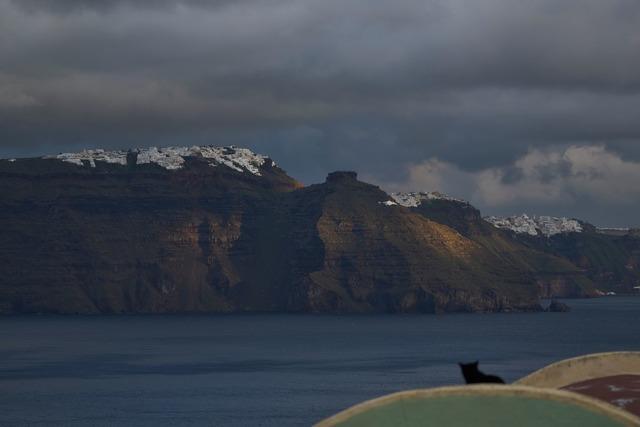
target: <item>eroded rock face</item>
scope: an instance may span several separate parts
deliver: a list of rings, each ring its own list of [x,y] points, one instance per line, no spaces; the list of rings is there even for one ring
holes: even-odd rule
[[[590,224],[582,222],[582,232],[560,233],[549,236],[510,233],[511,240],[525,246],[530,250],[543,253],[571,264],[593,283],[592,289],[584,288],[584,280],[577,284],[570,276],[562,275],[555,277],[549,275],[541,276],[540,286],[542,298],[596,296],[602,292],[613,291],[619,293],[634,293],[634,288],[640,281],[640,238],[629,231],[622,233],[604,233]],[[549,271],[544,262],[537,267],[539,272]]]
[[[217,157],[183,155],[179,168],[166,168],[159,162],[140,162],[140,153],[125,152],[119,162],[102,161],[97,157],[79,163],[55,158],[0,161],[0,223],[4,229],[0,236],[0,312],[122,313],[276,311],[303,312],[413,312],[418,313],[539,310],[538,298],[543,280],[554,280],[561,272],[566,281],[579,274],[572,264],[516,243],[507,234],[483,221],[476,209],[467,204],[458,211],[458,200],[427,198],[414,208],[382,203],[391,197],[377,187],[358,181],[355,172],[333,172],[324,183],[303,188],[268,159],[243,166],[242,159],[228,166]]]
[[[126,165],[96,160],[93,166],[51,159],[25,159],[0,164],[0,223],[4,229],[0,236],[0,312],[38,312],[89,313],[210,311],[239,311],[245,307],[234,294],[247,280],[242,260],[255,256],[252,247],[243,243],[247,238],[245,229],[250,229],[267,214],[280,195],[300,186],[269,161],[260,165],[260,175],[223,166],[214,167],[204,158],[186,157],[180,170],[171,170],[153,163]]]
[[[391,206],[379,203],[389,197],[377,187],[357,181],[354,176],[343,175],[337,180],[332,177],[324,184],[309,187],[295,192],[304,205],[317,207],[321,212],[314,225],[323,253],[322,263],[301,280],[306,297],[301,298],[309,311],[378,312],[428,312],[538,310],[536,286],[531,277],[516,269],[504,268],[500,260],[485,252],[482,247],[450,227],[431,220],[402,206]]]
[[[553,236],[545,241],[538,239],[533,239],[532,246],[539,247],[548,252],[564,258],[568,260],[584,271],[587,276],[595,283],[597,288],[602,291],[614,291],[618,293],[633,293],[640,280],[640,238],[631,234],[619,236],[615,235],[606,235],[595,232],[585,232]]]
[[[513,217],[503,218],[490,217],[486,219],[495,226],[510,232],[513,239],[533,249],[562,259],[574,265],[594,284],[594,288],[586,292],[583,283],[575,283],[565,277],[547,277],[541,284],[541,295],[545,298],[556,296],[565,297],[595,296],[602,291],[614,291],[620,293],[634,293],[634,288],[640,281],[640,239],[635,229],[623,228],[598,228],[586,222],[573,219],[544,216],[532,217],[521,215]],[[543,270],[542,266],[538,269]]]
[[[567,297],[588,297],[597,295],[596,286],[585,270],[556,253],[538,245],[531,244],[529,240],[523,239],[507,230],[497,228],[483,218],[478,210],[466,202],[449,199],[424,200],[419,206],[410,208],[415,212],[439,223],[447,225],[474,242],[485,252],[499,259],[505,269],[514,269],[535,280],[540,298]],[[575,234],[554,236],[550,239],[544,237],[544,242],[549,242],[553,239],[576,236]]]

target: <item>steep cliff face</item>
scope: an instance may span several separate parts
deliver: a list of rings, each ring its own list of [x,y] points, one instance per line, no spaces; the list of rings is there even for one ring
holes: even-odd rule
[[[241,242],[244,228],[261,218],[280,193],[293,190],[300,185],[267,160],[260,167],[260,175],[222,165],[214,167],[204,158],[186,157],[182,168],[172,170],[153,163],[126,165],[97,161],[94,167],[51,159],[29,159],[0,163],[0,223],[4,229],[0,236],[0,312],[52,312],[79,313],[210,311],[230,311],[240,308],[229,295],[242,282],[245,271],[237,261],[243,257]]]
[[[573,263],[555,251],[550,251],[546,248],[524,242],[519,237],[508,231],[497,228],[490,223],[483,219],[479,211],[468,203],[456,200],[439,199],[423,200],[418,206],[410,208],[416,212],[435,221],[448,225],[476,243],[486,252],[490,253],[504,264],[514,269],[525,272],[535,279],[538,289],[539,295],[544,298],[561,297],[585,297],[597,295],[596,286],[584,268]]]
[[[426,312],[539,310],[538,296],[589,295],[591,283],[572,262],[516,240],[512,235],[487,223],[471,205],[431,195],[428,202],[408,207],[400,205],[377,187],[358,181],[354,172],[331,173],[325,183],[303,188],[268,159],[242,149],[207,147],[177,148],[128,152],[87,152],[43,158],[0,162],[0,272],[0,313],[59,312],[64,313],[292,311],[297,312]]]
[[[584,272],[597,288],[599,292],[611,291],[626,293],[637,293],[634,287],[640,285],[640,237],[637,230],[620,228],[610,229],[599,229],[591,224],[575,219],[544,216],[534,217],[521,215],[504,218],[488,217],[495,226],[505,230],[511,238],[532,249],[556,256],[571,263]],[[561,296],[562,283],[553,281],[544,288],[550,293],[561,292],[556,296]]]
[[[538,310],[535,279],[519,270],[506,267],[493,255],[485,252],[479,245],[448,226],[434,222],[401,206],[384,204],[390,197],[377,187],[357,181],[352,174],[339,173],[330,175],[326,183],[298,191],[308,204],[321,205],[321,213],[316,224],[317,234],[325,250],[322,265],[303,280],[307,309],[313,311],[335,311],[424,312]]]
[[[608,235],[599,233],[592,227],[593,231],[588,228],[583,233],[560,234],[551,236],[547,238],[540,237],[516,236],[532,248],[550,253],[568,260],[584,271],[600,291],[613,291],[619,293],[635,293],[634,287],[640,285],[640,238],[632,234],[620,235]]]

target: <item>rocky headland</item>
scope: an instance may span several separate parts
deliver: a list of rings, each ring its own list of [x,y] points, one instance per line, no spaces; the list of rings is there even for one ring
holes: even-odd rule
[[[304,187],[268,158],[240,148],[204,146],[118,151],[95,150],[36,158],[0,160],[0,272],[0,313],[156,313],[179,312],[326,312],[333,313],[404,312],[408,313],[540,311],[539,298],[596,296],[598,289],[608,290],[635,284],[640,239],[633,235],[609,235],[583,225],[551,235],[523,233],[495,225],[496,221],[483,219],[479,211],[466,202],[438,193],[388,194],[376,186],[359,181],[355,172],[333,172],[324,183]]]

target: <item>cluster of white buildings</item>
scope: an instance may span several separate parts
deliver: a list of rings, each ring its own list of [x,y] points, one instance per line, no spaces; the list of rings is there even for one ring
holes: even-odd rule
[[[397,192],[395,193],[391,193],[392,200],[383,203],[390,206],[395,204],[407,207],[418,207],[424,200],[448,200],[463,203],[467,203],[466,201],[454,198],[443,193],[437,192]]]
[[[521,215],[502,217],[491,216],[484,219],[498,228],[510,230],[520,234],[528,234],[532,236],[543,235],[547,237],[557,234],[564,233],[579,232],[583,231],[582,225],[577,220],[564,217],[538,216],[530,216],[523,214]]]
[[[206,159],[211,166],[224,165],[239,172],[248,171],[253,174],[260,175],[260,168],[265,162],[268,157],[257,154],[246,148],[203,146],[193,146],[191,147],[170,147],[162,148],[152,147],[133,150],[137,155],[136,164],[155,164],[169,170],[174,170],[182,168],[185,162],[184,157],[200,157]],[[52,158],[82,166],[87,162],[91,167],[95,167],[95,161],[115,164],[126,165],[129,151],[121,150],[111,150],[95,149],[72,153],[64,153],[44,158]]]

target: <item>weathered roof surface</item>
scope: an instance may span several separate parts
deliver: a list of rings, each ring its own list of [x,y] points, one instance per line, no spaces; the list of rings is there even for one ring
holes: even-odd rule
[[[640,375],[630,375],[619,375],[609,376],[582,381],[563,387],[562,389],[578,393],[599,399],[612,404],[636,415],[640,417]]]
[[[635,375],[640,374],[640,352],[627,352],[612,352],[591,354],[563,360],[549,365],[538,370],[515,382],[515,384],[539,387],[560,388],[582,381],[616,375],[630,374]]]
[[[563,389],[596,398],[609,403],[636,415],[640,416],[640,352],[610,352],[585,355],[560,361],[542,368],[517,381],[515,384],[539,387]]]
[[[395,426],[408,427],[415,426],[476,426],[485,427],[516,426],[520,427],[557,426],[640,426],[640,419],[627,412],[595,399],[567,391],[522,386],[474,385],[406,391],[386,396],[357,405],[319,423],[316,427],[340,426],[345,427],[372,426]]]

